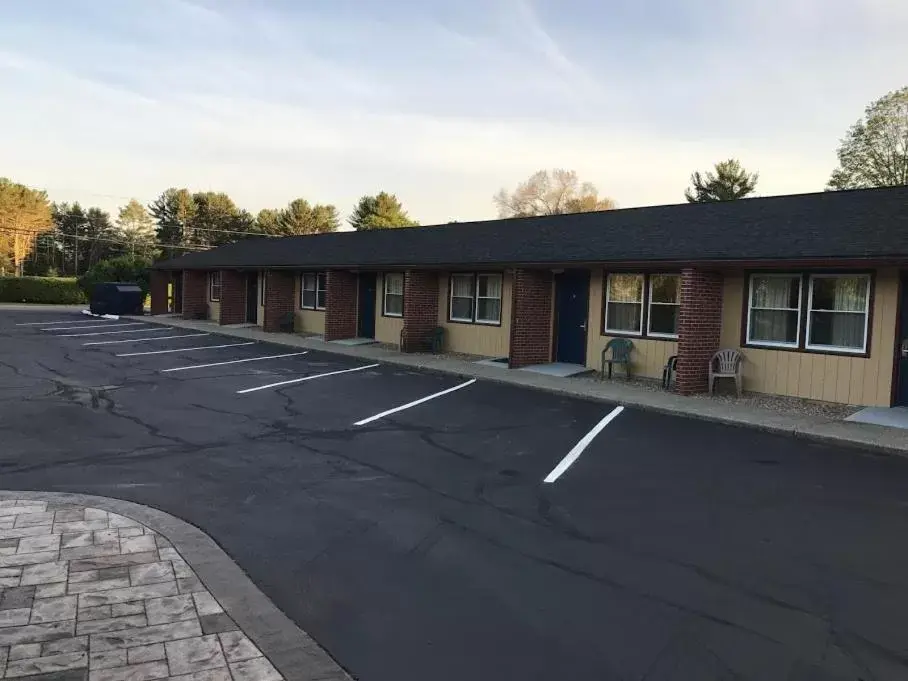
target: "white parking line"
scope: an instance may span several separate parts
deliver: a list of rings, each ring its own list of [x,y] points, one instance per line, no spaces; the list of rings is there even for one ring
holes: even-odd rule
[[[55,324],[66,324],[70,325],[79,324],[88,324],[95,323],[99,320],[93,319],[81,319],[77,320],[65,320],[23,323],[18,323],[14,326],[51,326]]]
[[[110,335],[134,333],[140,333],[160,331],[169,331],[169,328],[153,329],[143,326],[143,328],[137,329],[132,329],[124,331],[112,331],[72,334],[56,334],[55,337],[69,338],[72,337],[85,337],[105,335]]]
[[[134,326],[143,325],[146,323],[134,322],[136,323],[112,324],[104,324],[88,326],[73,327],[71,326],[46,328],[40,330],[44,331],[61,331],[79,330],[99,328],[112,328]]]
[[[141,338],[136,338],[108,341],[96,341],[83,343],[83,346],[90,346],[116,344],[135,343],[150,341],[195,337],[209,336],[209,333],[196,333],[194,334],[186,334],[171,336],[164,336]],[[145,353],[137,353],[141,355]]]
[[[117,357],[129,357],[172,353],[216,349],[253,345],[257,342],[253,341],[252,342],[206,346],[199,346],[187,348],[162,350],[120,354],[114,355]],[[186,336],[180,336],[162,337],[165,338],[178,338],[189,337],[208,334],[191,334]],[[111,341],[111,343],[130,342],[135,341]],[[156,340],[154,339],[138,339],[141,340]]]
[[[464,388],[476,382],[476,379],[472,379],[453,387],[427,396],[403,405],[380,413],[357,422],[353,425],[361,426],[380,419],[391,414],[402,411]]]
[[[245,394],[276,387],[300,383],[319,378],[348,373],[360,371],[381,366],[377,363],[374,364],[348,369],[324,373],[286,381],[279,382],[242,390],[237,391],[237,394]]]
[[[296,356],[308,354],[308,350],[303,352],[291,353],[269,356],[264,356],[249,358],[207,364],[184,366],[162,370],[162,373],[174,372],[195,369],[213,367],[248,362]]]
[[[550,473],[544,480],[544,483],[553,483],[570,467],[589,445],[596,436],[616,417],[623,411],[624,406],[617,406],[578,442],[572,449]]]

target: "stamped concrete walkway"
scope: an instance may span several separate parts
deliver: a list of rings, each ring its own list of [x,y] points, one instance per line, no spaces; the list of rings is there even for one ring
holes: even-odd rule
[[[144,509],[149,519],[167,516],[174,540],[133,518],[113,511],[145,508],[127,502],[87,498],[79,495],[0,492],[0,677],[42,681],[145,681],[160,679],[192,681],[280,681],[284,679],[345,679],[349,678],[289,621],[264,623],[270,613],[251,621],[247,610],[266,610],[269,604],[246,597],[243,608],[230,609],[253,587],[224,553],[205,562],[206,572],[226,570],[229,574],[222,601],[210,592],[179,548],[183,545],[196,552],[200,531],[158,511]],[[297,660],[285,659],[286,673],[282,675],[249,636],[280,649],[298,644]],[[241,613],[253,629],[244,633],[233,617]],[[299,653],[314,652],[312,660],[298,659]]]

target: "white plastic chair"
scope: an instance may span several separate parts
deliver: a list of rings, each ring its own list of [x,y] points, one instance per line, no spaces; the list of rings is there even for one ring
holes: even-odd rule
[[[742,381],[741,366],[743,358],[739,351],[732,349],[722,349],[715,353],[711,359],[709,367],[709,393],[713,395],[715,380],[721,378],[731,378],[735,381],[737,396],[741,398],[742,392]]]

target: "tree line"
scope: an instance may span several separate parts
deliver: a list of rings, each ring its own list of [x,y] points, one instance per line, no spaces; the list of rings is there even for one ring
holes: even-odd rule
[[[81,275],[98,263],[116,257],[129,257],[143,261],[201,250],[252,237],[302,235],[336,231],[341,223],[336,206],[297,198],[280,208],[266,208],[253,215],[222,192],[193,192],[185,188],[168,188],[146,207],[134,199],[119,209],[115,219],[98,207],[83,208],[79,203],[51,203],[46,192],[0,177],[0,274]],[[848,129],[837,150],[838,163],[825,188],[835,190],[908,185],[908,87],[888,93],[866,107],[863,117]],[[594,184],[581,181],[574,170],[540,170],[511,191],[502,189],[492,198],[501,218],[611,210],[617,206],[614,200],[600,195]],[[737,200],[754,194],[760,175],[747,171],[737,159],[727,159],[706,172],[694,171],[684,195],[688,202],[697,203]],[[383,191],[360,198],[347,221],[354,230],[365,230],[417,226],[395,195]]]
[[[185,188],[168,188],[147,206],[133,199],[119,209],[115,219],[107,212],[97,207],[84,208],[80,203],[52,203],[45,192],[0,177],[0,274],[20,274],[44,276],[81,276],[99,262],[123,256],[143,261],[173,257],[191,251],[201,250],[252,237],[301,235],[336,231],[341,225],[336,206],[311,203],[300,197],[281,208],[260,210],[255,216],[239,206],[224,192],[192,192]],[[380,191],[375,196],[364,196],[356,204],[348,222],[356,231],[418,225],[408,215],[395,195]]]

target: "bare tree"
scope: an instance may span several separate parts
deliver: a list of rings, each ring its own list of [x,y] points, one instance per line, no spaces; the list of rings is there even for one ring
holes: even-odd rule
[[[502,189],[493,197],[500,218],[551,215],[609,210],[615,208],[617,204],[608,197],[599,197],[597,188],[590,182],[580,183],[576,172],[562,169],[555,169],[551,171],[541,170],[535,173],[512,192]]]

